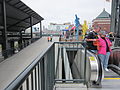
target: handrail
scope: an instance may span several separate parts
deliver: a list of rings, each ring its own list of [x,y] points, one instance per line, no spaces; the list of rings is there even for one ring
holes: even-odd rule
[[[109,64],[111,65],[108,65],[108,69],[109,68],[119,75],[120,75],[120,67],[117,66],[113,64]]]
[[[19,88],[19,84],[20,86],[28,76],[33,69],[39,61],[40,63],[41,61],[41,60],[43,57],[47,52],[54,44],[54,43],[50,45],[43,53],[38,55],[33,61],[24,71],[20,73],[18,77],[16,77],[16,79],[11,82],[5,89],[6,90],[15,90]]]
[[[77,44],[81,43],[81,44],[86,42],[84,41],[70,41],[72,42],[68,41],[69,42],[63,41],[59,41],[61,42],[56,42],[54,43],[63,44],[72,44],[76,43]]]
[[[55,52],[54,51],[54,48],[56,43],[51,43],[53,44],[50,44],[48,48],[44,50],[46,51],[42,52],[42,54],[40,54],[34,58],[33,62],[28,66],[23,70],[25,71],[23,71],[12,81],[11,82],[5,89],[6,90],[15,90],[20,89],[23,84],[26,80],[27,83],[27,79],[29,79],[30,74],[32,77],[33,73],[33,70],[36,70],[36,67],[41,67],[40,65],[42,64],[43,66],[42,68],[46,69],[44,70],[46,71],[42,70],[45,72],[42,72],[44,78],[41,77],[43,81],[43,82],[40,83],[46,83],[42,86],[44,87],[40,90],[52,90],[51,88],[53,87],[51,86],[55,84],[55,81],[65,81],[64,79],[55,80],[54,76],[55,72],[56,71],[52,68],[54,68],[54,63],[56,62],[52,61],[51,63],[51,59],[55,58],[54,57],[54,56],[53,54],[56,54],[52,52]],[[72,82],[76,81],[79,82],[85,82],[85,80],[83,79],[77,79],[79,80],[75,79],[73,79],[72,78]],[[74,42],[70,43],[72,42],[66,42],[71,44],[76,43],[77,43],[77,44],[81,42]],[[66,83],[67,82],[71,81],[71,80],[67,80],[70,78],[66,78]],[[52,53],[53,56],[53,58],[50,57],[52,57],[51,54]],[[37,81],[34,81],[36,85],[36,83]],[[36,80],[37,77],[35,77],[35,80]],[[48,79],[48,81],[44,81],[46,80]],[[33,86],[36,87],[36,86],[37,85]],[[45,75],[43,74],[46,73]],[[46,61],[47,59],[47,63]],[[43,63],[41,63],[42,61]],[[35,72],[34,74],[36,74]],[[33,88],[31,89],[33,90]],[[46,65],[43,65],[44,64]],[[50,71],[51,70],[53,71]],[[29,85],[28,86],[29,88]]]

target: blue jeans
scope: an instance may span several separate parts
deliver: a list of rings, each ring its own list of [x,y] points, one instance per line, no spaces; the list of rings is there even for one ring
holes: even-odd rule
[[[108,61],[110,56],[110,52],[107,52],[106,55],[100,54],[98,54],[98,56],[100,59],[102,63],[104,68],[107,68],[108,66]]]

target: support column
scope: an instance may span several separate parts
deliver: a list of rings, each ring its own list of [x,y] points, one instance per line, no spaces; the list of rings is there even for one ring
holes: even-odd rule
[[[42,24],[40,20],[40,39],[42,36]]]
[[[118,17],[118,31],[119,35],[118,33],[120,39],[120,0],[118,2],[118,12],[119,10]],[[119,41],[120,43],[120,40]]]
[[[118,42],[118,46],[120,46],[120,0],[118,2],[118,12],[119,10],[118,15],[118,33],[117,31],[118,35],[118,39],[119,38]]]
[[[112,16],[112,24],[111,24],[111,27],[114,27],[114,28],[112,28],[114,30],[114,33],[115,33],[117,38],[120,38],[120,31],[119,31],[120,30],[120,26],[119,25],[120,25],[120,21],[119,21],[120,20],[120,3],[119,0],[114,0],[112,1],[112,9],[113,11],[112,11],[112,14],[113,14]],[[115,47],[120,46],[120,40],[119,39],[115,39],[115,42],[114,45]],[[115,15],[114,14],[115,14]],[[114,16],[113,16],[114,15]]]
[[[7,24],[6,19],[6,4],[5,0],[1,0],[3,1],[2,5],[3,19],[3,23],[4,29],[2,31],[3,42],[2,47],[3,54],[4,58],[7,58],[8,57],[7,52],[7,42],[8,44],[7,37],[7,26],[6,22]]]
[[[116,27],[115,29],[116,25],[116,7],[117,9],[115,0],[112,0],[112,4],[111,13],[111,27],[110,31],[116,33]]]
[[[11,51],[11,55],[15,53],[14,42],[15,41],[11,41],[10,44]]]
[[[23,46],[25,49],[26,45],[26,40],[23,40],[23,45],[25,46]]]
[[[23,47],[22,42],[22,31],[20,31],[20,41],[19,39],[18,44],[20,51]]]
[[[33,23],[33,17],[30,17],[30,21],[31,33],[31,42],[32,44],[33,32],[33,27],[32,29]]]

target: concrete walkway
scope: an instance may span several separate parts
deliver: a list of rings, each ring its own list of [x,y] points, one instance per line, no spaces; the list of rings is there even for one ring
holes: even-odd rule
[[[105,70],[104,74],[104,78],[102,82],[102,88],[90,88],[87,90],[120,90],[120,76],[115,73],[111,70],[108,71],[110,72],[106,72]]]
[[[7,59],[0,63],[0,90],[4,90],[4,88],[8,85],[22,72],[28,65],[32,63],[37,56],[41,54],[49,47],[53,44],[53,42],[49,42],[47,41],[47,37],[44,37],[40,39],[34,43],[33,43],[27,47],[22,50],[18,53]],[[58,37],[54,37],[53,40],[54,41],[58,41]]]

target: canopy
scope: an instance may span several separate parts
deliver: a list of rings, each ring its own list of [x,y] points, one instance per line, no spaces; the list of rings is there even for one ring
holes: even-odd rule
[[[32,16],[33,24],[34,25],[38,23],[43,20],[43,18],[35,12],[21,1],[19,0],[5,0],[6,4],[6,15],[7,27],[7,31],[15,31],[13,32],[17,31],[17,32],[21,30],[24,30],[31,26],[30,23],[30,19]],[[2,18],[3,20],[3,13],[2,4],[3,0],[0,0],[0,27],[1,27],[0,29],[3,29],[4,28],[3,22]]]

